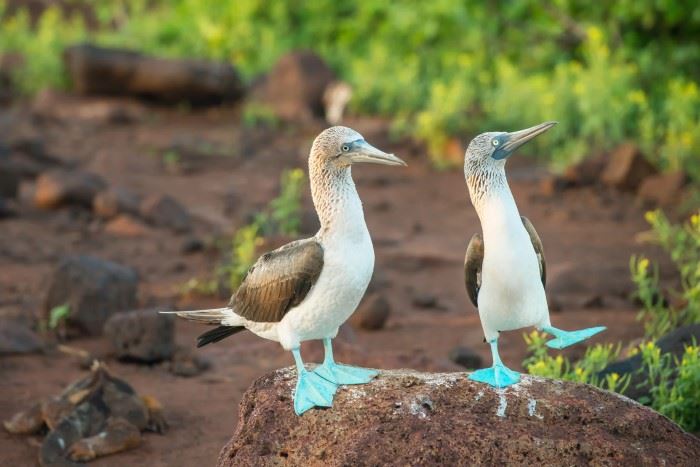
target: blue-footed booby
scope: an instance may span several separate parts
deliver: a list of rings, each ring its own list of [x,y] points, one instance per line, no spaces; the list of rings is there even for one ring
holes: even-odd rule
[[[294,410],[299,415],[315,406],[330,407],[338,385],[368,383],[378,372],[374,370],[338,364],[334,361],[331,340],[336,337],[339,328],[356,309],[371,279],[375,260],[372,242],[365,222],[362,204],[351,175],[351,165],[362,162],[390,165],[407,165],[400,158],[371,146],[358,132],[346,127],[334,126],[323,131],[314,141],[309,155],[309,175],[313,202],[320,220],[320,231],[313,237],[292,242],[261,256],[251,268],[226,307],[217,309],[173,312],[186,319],[220,326],[201,335],[198,339],[198,348],[246,329],[266,339],[277,341],[294,356],[297,370],[297,382],[294,395]],[[300,343],[308,340],[323,340],[325,355],[323,363],[310,372],[305,368],[300,352]]]
[[[554,126],[557,122],[546,122],[527,129],[510,133],[502,132],[489,132],[478,135],[471,141],[465,154],[464,171],[470,198],[480,220],[484,237],[477,233],[470,239],[465,258],[465,282],[469,297],[478,310],[486,341],[490,344],[493,358],[492,367],[473,372],[468,378],[497,387],[504,387],[519,382],[520,375],[503,364],[499,356],[497,343],[500,332],[533,326],[556,337],[545,344],[552,348],[561,349],[584,340],[602,331],[606,327],[598,327],[568,332],[551,326],[545,291],[546,267],[542,243],[531,222],[520,214],[506,179],[505,161],[518,147]]]

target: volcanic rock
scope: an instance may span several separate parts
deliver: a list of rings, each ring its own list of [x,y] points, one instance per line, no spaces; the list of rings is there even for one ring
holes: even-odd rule
[[[631,143],[624,143],[611,153],[607,164],[601,176],[603,182],[607,185],[625,191],[632,191],[636,190],[645,178],[656,173],[654,166],[646,159],[637,146]]]
[[[64,204],[76,204],[88,207],[92,206],[94,197],[107,186],[102,178],[92,173],[75,170],[54,170],[42,174],[37,180],[34,195],[34,202],[37,207],[48,209],[56,208]]]
[[[483,359],[475,350],[469,347],[461,346],[457,346],[451,350],[449,356],[451,361],[465,368],[475,370],[483,367]]]
[[[174,341],[175,319],[173,315],[160,314],[155,310],[133,310],[112,315],[104,325],[104,334],[110,341],[117,357],[121,359],[134,360],[147,363],[153,363],[171,358],[174,351]]]
[[[45,316],[55,307],[67,304],[70,310],[66,320],[66,326],[80,334],[101,335],[104,324],[111,315],[117,312],[133,309],[136,304],[136,297],[138,282],[137,274],[133,269],[113,262],[90,256],[71,256],[63,259],[52,273],[43,308]]]
[[[191,228],[191,217],[187,210],[175,199],[167,195],[149,195],[141,202],[140,209],[140,213],[142,217],[155,226],[169,228],[177,232],[188,232]]]
[[[357,309],[349,319],[350,324],[357,328],[368,330],[378,330],[383,328],[391,312],[390,305],[387,299],[381,294],[377,293],[373,293],[364,298]]]
[[[98,216],[107,219],[112,218],[122,213],[137,214],[139,210],[140,200],[138,195],[124,188],[118,187],[113,187],[97,194],[93,201],[93,210]]]
[[[27,326],[19,322],[8,319],[0,320],[0,355],[32,353],[37,352],[42,350],[43,344],[40,338]]]
[[[231,439],[221,452],[217,463],[218,467],[273,465],[614,465],[659,465],[694,466],[700,454],[700,439],[685,432],[667,418],[627,398],[586,385],[527,376],[518,385],[498,390],[467,379],[464,373],[427,374],[408,370],[384,371],[371,383],[360,386],[340,386],[331,409],[313,409],[300,417],[294,414],[291,396],[296,380],[296,371],[282,368],[259,379],[245,393],[240,404],[238,425]]]
[[[641,200],[658,205],[666,206],[680,199],[685,185],[687,181],[687,177],[685,173],[681,171],[677,171],[650,176],[643,180],[639,188],[637,195]]]

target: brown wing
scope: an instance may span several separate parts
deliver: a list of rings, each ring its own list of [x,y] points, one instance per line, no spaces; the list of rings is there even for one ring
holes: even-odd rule
[[[317,280],[323,267],[323,248],[315,239],[306,239],[293,242],[263,255],[249,270],[240,287],[232,297],[229,305],[239,315],[253,322],[279,322],[291,308],[301,303]]]
[[[532,223],[525,217],[521,215],[521,218],[525,228],[528,233],[535,251],[538,258],[539,265],[541,278],[543,285],[546,285],[546,263],[542,243]]]
[[[484,254],[484,247],[481,234],[478,233],[473,235],[470,241],[466,252],[464,268],[465,272],[465,284],[470,299],[474,306],[478,307],[477,300],[479,291],[481,284],[481,273]]]

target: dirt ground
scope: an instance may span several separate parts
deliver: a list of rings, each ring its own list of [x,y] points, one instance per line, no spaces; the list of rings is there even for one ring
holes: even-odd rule
[[[390,300],[392,313],[385,328],[375,332],[344,329],[338,354],[345,362],[397,368],[409,366],[419,370],[460,369],[448,360],[449,351],[457,345],[472,347],[490,363],[479,320],[465,293],[462,268],[465,247],[471,235],[479,230],[478,219],[469,201],[461,170],[438,172],[431,168],[418,145],[389,139],[389,126],[381,120],[361,119],[347,121],[376,146],[394,152],[408,162],[408,168],[364,166],[353,169],[375,248],[381,293]],[[305,167],[312,138],[324,127],[319,125],[273,129],[242,127],[237,109],[187,111],[148,107],[136,121],[122,123],[72,116],[68,107],[59,118],[36,118],[25,104],[0,110],[0,141],[28,135],[42,140],[49,153],[101,175],[113,185],[127,187],[139,193],[170,193],[196,216],[194,235],[203,239],[229,234],[277,194],[280,173],[287,167]],[[546,171],[530,160],[515,156],[508,166],[509,179],[521,212],[532,220],[543,241],[548,262],[550,301],[555,305],[551,321],[564,329],[606,324],[609,329],[592,342],[627,342],[641,336],[641,327],[635,320],[636,306],[627,298],[631,288],[628,267],[630,255],[643,252],[661,260],[660,251],[635,242],[635,235],[646,229],[642,209],[631,195],[606,192],[598,188],[576,189],[549,197],[541,195],[538,185]],[[37,315],[50,271],[64,253],[88,253],[132,266],[140,275],[140,303],[145,306],[193,308],[223,305],[225,298],[179,298],[180,286],[192,277],[204,277],[213,271],[221,257],[213,251],[183,255],[181,246],[188,236],[153,227],[140,239],[111,235],[88,211],[74,208],[43,212],[22,201],[17,217],[0,221],[0,308]],[[211,361],[212,369],[195,378],[174,377],[163,365],[147,366],[119,362],[109,357],[106,343],[98,338],[72,340],[69,344],[103,356],[114,373],[130,382],[141,393],[152,394],[163,402],[171,429],[166,435],[146,434],[140,448],[94,461],[93,466],[133,465],[166,466],[212,465],[234,429],[240,397],[253,380],[274,368],[291,365],[293,359],[276,344],[244,333],[197,351]],[[44,355],[0,357],[0,419],[5,419],[40,398],[55,393],[84,374],[73,357],[51,351]],[[12,436],[0,429],[0,466],[36,465],[39,438]],[[521,331],[503,334],[501,345],[503,360],[512,367],[518,368],[526,353]],[[177,322],[177,342],[183,346],[193,346],[195,337],[205,328],[191,323]],[[164,169],[161,155],[176,146],[183,162],[192,167],[181,172]],[[413,304],[415,297],[427,294],[437,296],[438,308],[422,309]],[[308,218],[312,210],[308,186],[303,196]],[[571,356],[582,353],[581,345],[568,351]],[[319,358],[318,346],[306,354]]]

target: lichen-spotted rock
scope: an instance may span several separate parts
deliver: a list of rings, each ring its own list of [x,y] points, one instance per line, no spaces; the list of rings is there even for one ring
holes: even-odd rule
[[[352,466],[373,465],[661,465],[696,465],[700,454],[700,440],[685,432],[667,418],[627,398],[586,385],[524,376],[520,384],[498,390],[466,379],[467,373],[422,373],[406,370],[384,371],[368,385],[340,387],[336,395],[333,408],[312,410],[297,418],[290,402],[296,375],[293,369],[282,369],[261,378],[248,389],[241,402],[238,425],[232,438],[219,455],[219,467],[258,465]]]

